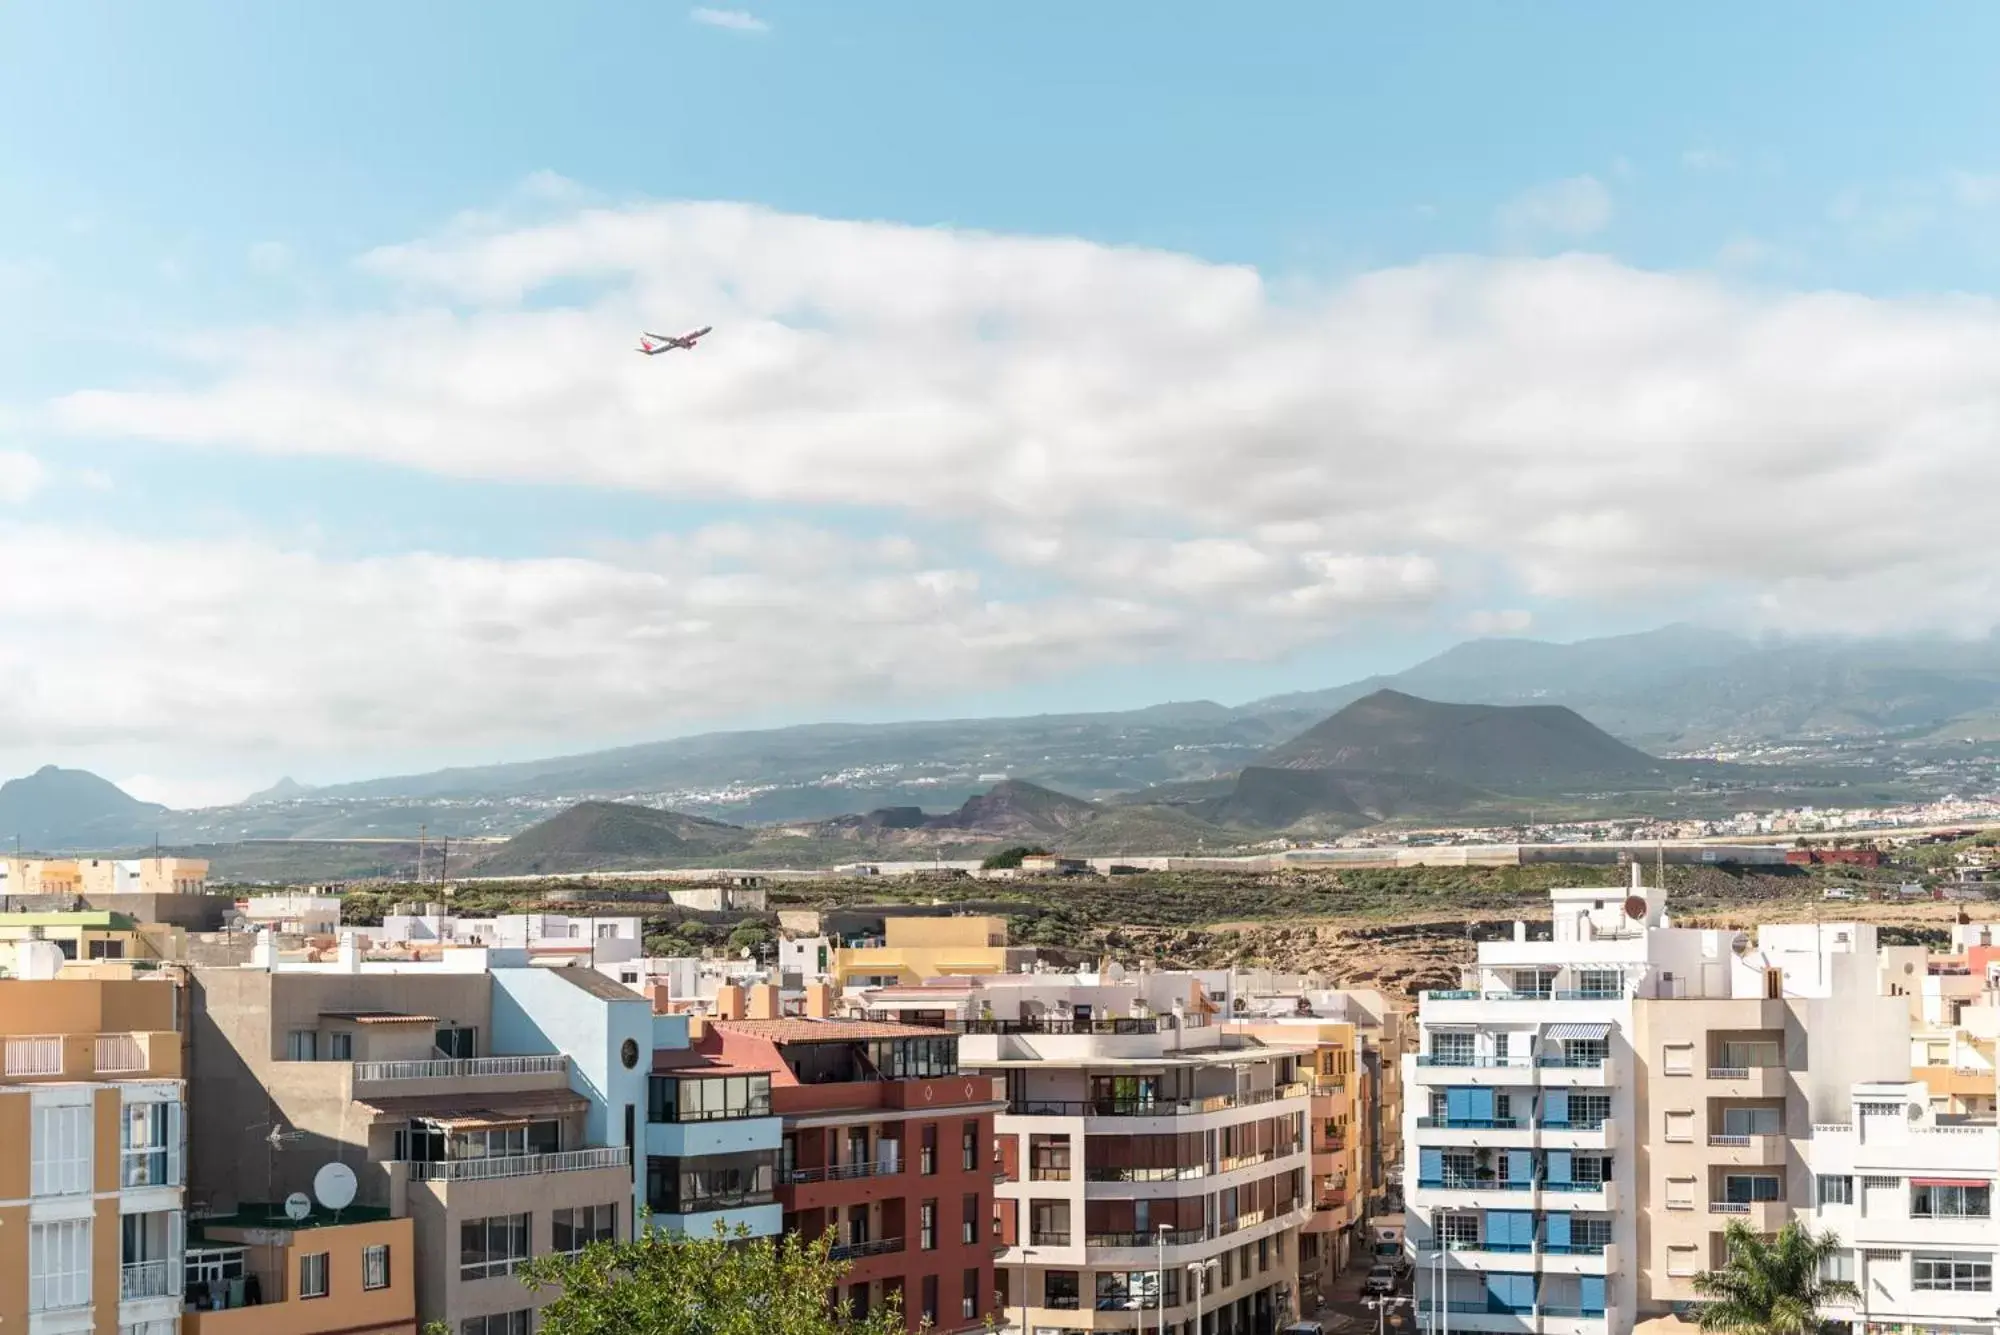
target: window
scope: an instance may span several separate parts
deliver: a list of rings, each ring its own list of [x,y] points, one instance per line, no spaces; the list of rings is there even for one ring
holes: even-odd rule
[[[1220,1287],[1227,1289],[1234,1281],[1234,1250],[1221,1253],[1220,1262]]]
[[[1056,1310],[1078,1310],[1080,1301],[1080,1288],[1078,1271],[1043,1271],[1044,1285],[1044,1297],[1043,1306]]]
[[[1820,1272],[1821,1280],[1856,1283],[1855,1253],[1850,1249],[1841,1249],[1829,1253],[1823,1261]]]
[[[1911,1258],[1911,1287],[1916,1291],[1988,1292],[1992,1291],[1992,1257],[1987,1254],[1916,1253]]]
[[[1669,1044],[1663,1048],[1663,1070],[1666,1075],[1690,1076],[1694,1069],[1694,1048],[1692,1044]]]
[[[1782,1108],[1766,1107],[1729,1108],[1724,1110],[1722,1132],[1729,1136],[1769,1136],[1783,1134],[1783,1115]]]
[[[937,1135],[937,1127],[935,1123],[923,1126],[921,1135],[920,1164],[920,1175],[934,1175],[936,1171]]]
[[[1685,1210],[1694,1209],[1697,1182],[1696,1178],[1682,1177],[1667,1180],[1666,1203],[1669,1209]]]
[[[936,1224],[937,1202],[933,1200],[925,1200],[920,1204],[919,1219],[919,1250],[934,1250],[936,1246]]]
[[[1568,1097],[1568,1126],[1574,1130],[1600,1130],[1610,1116],[1610,1096],[1605,1094],[1587,1094],[1571,1092]]]
[[[921,1319],[923,1324],[927,1326],[934,1324],[936,1320],[938,1301],[938,1277],[934,1275],[925,1275],[921,1282]]]
[[[1622,975],[1618,970],[1581,970],[1576,976],[1579,995],[1586,999],[1617,999],[1623,994]]]
[[[1702,1272],[1698,1247],[1690,1245],[1670,1245],[1667,1249],[1667,1274],[1672,1277],[1692,1277]]]
[[[1433,1031],[1430,1035],[1430,1064],[1438,1066],[1470,1066],[1475,1062],[1474,1036],[1471,1032],[1455,1031]]]
[[[530,1258],[529,1229],[530,1215],[523,1213],[465,1221],[461,1226],[461,1278],[467,1280],[509,1275]]]
[[[885,1080],[926,1079],[958,1075],[958,1041],[955,1037],[905,1038],[872,1041],[867,1045],[869,1061]]]
[[[961,1167],[963,1171],[975,1171],[978,1166],[979,1123],[975,1121],[968,1121],[962,1125],[962,1158]]]
[[[121,1185],[126,1188],[182,1185],[181,1164],[181,1134],[182,1106],[178,1101],[166,1102],[131,1103],[124,1106],[121,1133]]]
[[[1473,1212],[1455,1212],[1437,1215],[1438,1231],[1441,1243],[1454,1248],[1474,1247],[1479,1241],[1479,1216]]]
[[[1260,1239],[1257,1245],[1258,1269],[1259,1274],[1268,1272],[1270,1263],[1269,1238]]]
[[[1820,1209],[1831,1205],[1852,1205],[1854,1201],[1854,1182],[1851,1175],[1818,1175],[1817,1180],[1817,1202]]]
[[[962,1220],[961,1241],[963,1245],[971,1245],[977,1243],[980,1217],[980,1197],[976,1194],[967,1194],[962,1197]]]
[[[391,1281],[389,1247],[385,1245],[374,1245],[364,1248],[362,1259],[362,1289],[367,1290],[377,1290],[387,1288]]]
[[[1991,1216],[1991,1184],[1913,1178],[1910,1213],[1912,1217],[1937,1218],[1974,1217],[1983,1218]]]
[[[93,938],[88,943],[88,958],[93,960],[106,959],[124,959],[124,942],[115,939]]]
[[[441,1027],[436,1031],[435,1046],[445,1057],[453,1059],[467,1059],[476,1055],[476,1027]]]
[[[317,1059],[317,1033],[313,1030],[292,1030],[287,1033],[285,1059],[291,1061],[312,1061]]]
[[[1158,1308],[1161,1304],[1160,1271],[1150,1269],[1139,1271],[1103,1271],[1096,1276],[1095,1308],[1100,1311],[1132,1311]],[[1178,1268],[1170,1267],[1166,1274],[1167,1283],[1166,1298],[1167,1305],[1178,1305]]]
[[[329,1253],[324,1253],[301,1254],[299,1261],[299,1296],[303,1299],[326,1297],[329,1291]]]
[[[685,1158],[650,1157],[647,1168],[647,1193],[649,1207],[658,1214],[681,1214],[770,1203],[774,1198],[778,1150],[768,1150]]]
[[[54,1311],[83,1306],[91,1303],[91,1221],[85,1219],[29,1224],[29,1312]]]
[[[975,1319],[979,1314],[980,1271],[975,1268],[963,1271],[962,1283],[961,1320],[969,1321]]]
[[[36,1106],[34,1110],[34,1142],[31,1175],[31,1195],[38,1196],[82,1194],[92,1191],[94,1129],[92,1104],[53,1107]]]
[[[1071,1176],[1070,1140],[1068,1136],[1032,1134],[1029,1143],[1030,1165],[1030,1181],[1068,1181]]]
[[[1723,1201],[1731,1204],[1777,1201],[1783,1198],[1780,1179],[1775,1175],[1729,1175],[1724,1178],[1724,1188]]]
[[[530,1335],[534,1309],[518,1309],[510,1312],[465,1318],[460,1322],[459,1335]]]
[[[1778,1067],[1783,1064],[1780,1046],[1777,1042],[1768,1040],[1737,1040],[1721,1043],[1717,1066],[1732,1069],[1749,1069]]]
[[[694,1078],[658,1076],[650,1077],[648,1120],[656,1123],[697,1122],[771,1116],[770,1077],[765,1073],[743,1076]]]
[[[1685,1142],[1692,1141],[1694,1137],[1694,1115],[1692,1111],[1666,1111],[1665,1116],[1665,1139],[1670,1142]]]
[[[348,1061],[353,1059],[353,1034],[346,1032],[333,1032],[328,1035],[328,1059],[335,1061]]]
[[[607,1204],[555,1210],[552,1215],[552,1250],[560,1254],[574,1254],[597,1242],[615,1242],[617,1238],[617,1204]]]

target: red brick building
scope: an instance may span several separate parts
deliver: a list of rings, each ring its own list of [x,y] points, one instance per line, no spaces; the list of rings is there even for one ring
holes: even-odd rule
[[[1006,1104],[995,1099],[992,1079],[958,1073],[958,1036],[935,1028],[824,1018],[717,1018],[704,1023],[697,1045],[735,1068],[770,1072],[772,1109],[784,1122],[777,1192],[786,1230],[811,1239],[834,1233],[834,1256],[852,1263],[840,1296],[858,1312],[875,1310],[897,1294],[912,1333],[927,1320],[938,1334],[980,1330],[995,1305],[993,1118]]]

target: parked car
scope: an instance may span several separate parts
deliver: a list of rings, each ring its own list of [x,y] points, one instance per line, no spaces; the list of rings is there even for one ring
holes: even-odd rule
[[[1325,1329],[1321,1322],[1314,1320],[1301,1320],[1288,1325],[1281,1330],[1279,1335],[1325,1335]]]
[[[1394,1293],[1397,1280],[1395,1269],[1390,1264],[1378,1264],[1371,1267],[1364,1280],[1362,1290],[1365,1295],[1386,1297]]]

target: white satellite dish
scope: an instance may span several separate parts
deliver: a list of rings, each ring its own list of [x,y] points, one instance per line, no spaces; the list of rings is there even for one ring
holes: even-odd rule
[[[356,1177],[352,1169],[343,1163],[331,1162],[321,1167],[314,1176],[313,1193],[319,1204],[328,1210],[338,1212],[353,1202],[356,1192]]]
[[[286,1199],[284,1206],[286,1216],[293,1221],[303,1221],[310,1215],[312,1208],[312,1200],[303,1192],[293,1192]]]

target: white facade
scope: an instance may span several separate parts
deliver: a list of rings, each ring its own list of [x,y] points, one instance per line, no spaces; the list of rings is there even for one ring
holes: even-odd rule
[[[527,951],[531,959],[572,960],[599,965],[638,959],[643,951],[643,919],[636,916],[572,916],[560,914],[512,914],[488,919],[460,918],[445,912],[440,905],[409,906],[414,911],[385,914],[382,926],[369,932],[373,942],[380,945],[483,947]]]
[[[1809,1150],[1815,1189],[1814,1229],[1833,1232],[1847,1248],[1838,1271],[1860,1288],[1860,1302],[1826,1313],[1870,1332],[1894,1329],[1989,1335],[1997,1329],[1993,1268],[2000,1241],[1993,1217],[1994,1183],[2000,1175],[2000,1130],[1990,1122],[1973,1123],[1940,1118],[1931,1111],[1928,1089],[1916,1082],[1854,1085],[1850,1120],[1816,1125]]]
[[[320,896],[301,893],[252,896],[238,903],[246,925],[251,930],[268,929],[288,934],[312,935],[337,935],[341,920],[341,899],[336,896]]]

